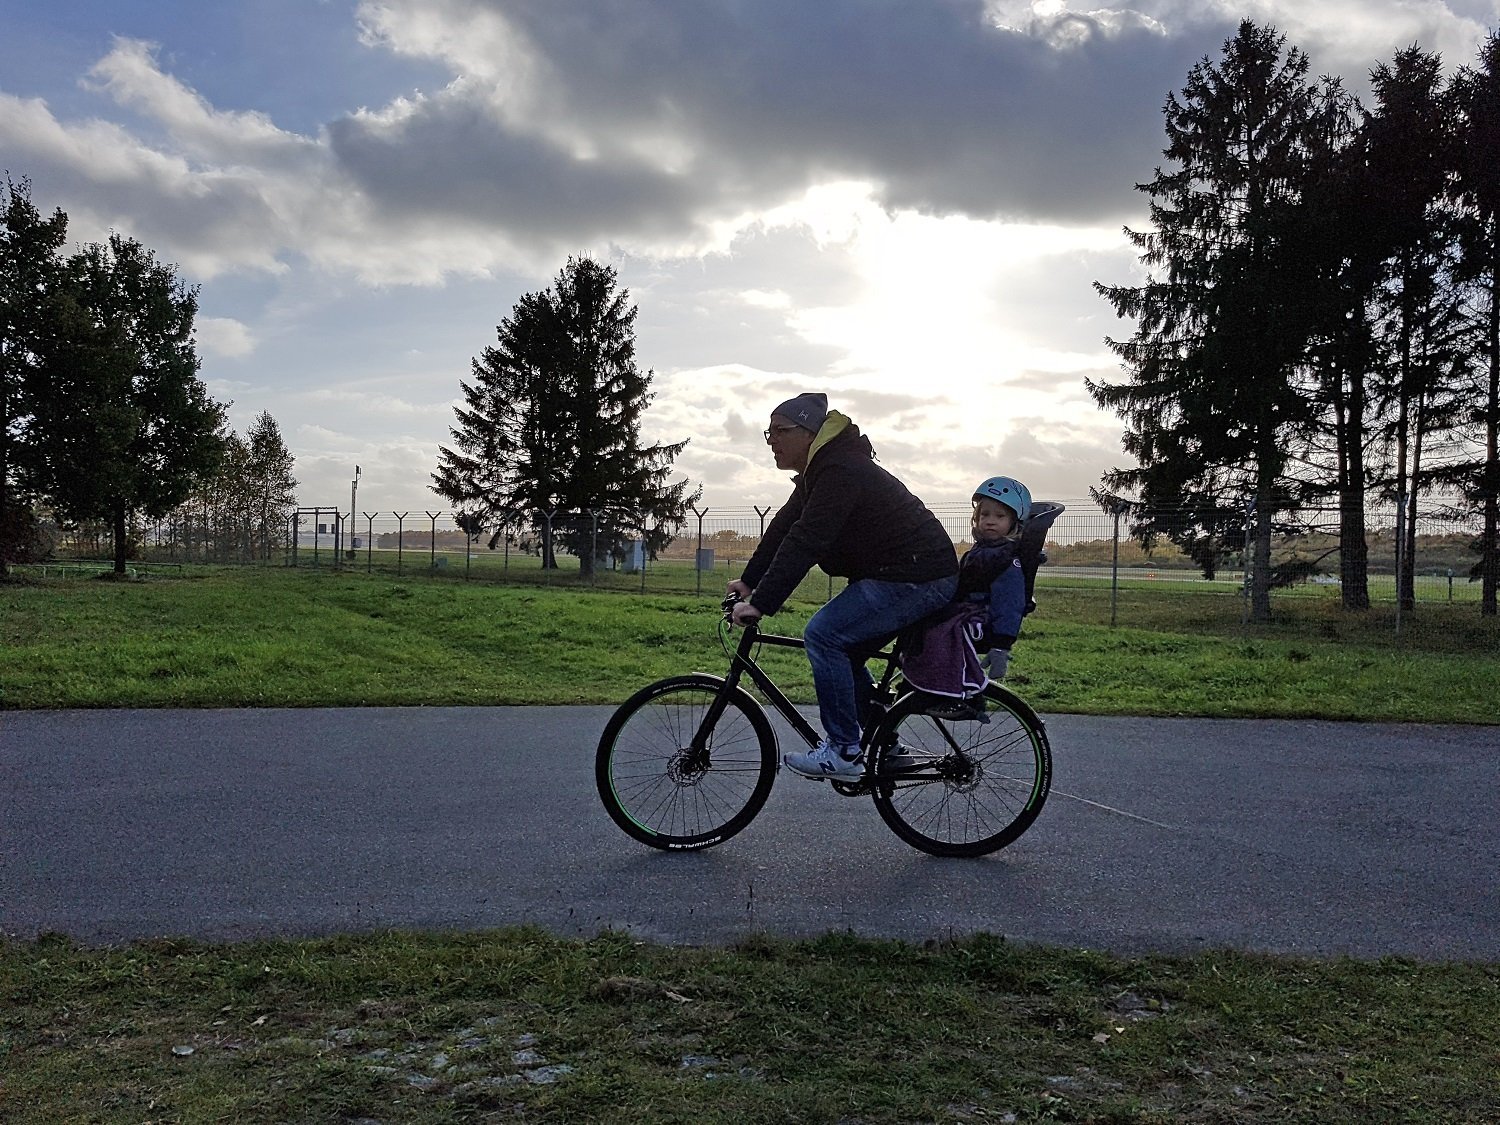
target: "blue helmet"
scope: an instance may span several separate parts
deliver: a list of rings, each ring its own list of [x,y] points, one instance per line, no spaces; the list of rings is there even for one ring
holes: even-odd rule
[[[1025,485],[1013,478],[1004,476],[996,476],[986,480],[978,487],[972,497],[974,501],[987,498],[1003,504],[1015,511],[1017,523],[1024,523],[1030,514],[1032,503],[1031,494]]]

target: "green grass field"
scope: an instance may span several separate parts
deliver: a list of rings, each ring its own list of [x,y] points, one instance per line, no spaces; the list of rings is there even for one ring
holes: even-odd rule
[[[55,936],[27,943],[0,937],[0,1121],[29,1125],[69,1122],[1045,1122],[1500,1122],[1500,966],[1280,958],[1213,950],[1193,957],[1122,958],[1097,952],[1016,946],[990,936],[922,947],[839,934],[797,943],[764,936],[727,949],[669,949],[610,933],[582,942],[512,929],[480,934],[402,934],[214,945],[167,939],[97,950]],[[0,585],[0,690],[5,708],[615,702],[656,676],[720,666],[716,588],[700,597],[324,571],[190,569],[128,582],[48,578]],[[1472,606],[1421,606],[1396,636],[1390,610],[1347,616],[1327,597],[1282,600],[1275,624],[1245,628],[1236,598],[1131,587],[1112,608],[1106,591],[1046,588],[1017,650],[1010,684],[1044,711],[1494,722],[1500,632]],[[810,700],[805,661],[795,652],[771,659],[777,676]],[[817,604],[815,585],[774,623],[795,630]],[[6,841],[0,871],[26,878],[25,841]]]
[[[423,575],[400,579],[353,570],[199,569],[129,581],[35,580],[0,587],[0,708],[273,706],[615,703],[649,680],[690,670],[720,670],[725,660],[717,630],[719,583],[701,596],[642,594],[575,586],[469,582]],[[1152,715],[1317,717],[1355,720],[1493,722],[1492,689],[1500,679],[1500,623],[1467,604],[1421,605],[1395,633],[1392,606],[1349,616],[1329,597],[1283,599],[1271,625],[1246,627],[1238,598],[1166,588],[1124,588],[1113,606],[1108,591],[1044,586],[1017,649],[1009,684],[1044,712]],[[796,633],[826,595],[825,580],[810,579],[773,627]],[[811,701],[810,675],[799,653],[773,654],[767,663],[796,698]]]

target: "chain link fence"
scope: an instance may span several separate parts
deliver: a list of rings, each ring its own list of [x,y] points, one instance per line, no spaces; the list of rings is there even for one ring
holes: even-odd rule
[[[505,524],[467,533],[450,511],[347,512],[332,506],[298,509],[281,530],[219,529],[182,516],[143,527],[136,556],[147,564],[227,563],[357,570],[374,573],[717,596],[751,556],[776,508],[712,508],[695,510],[660,549],[651,550],[644,540],[609,541],[607,512],[524,512]],[[1179,586],[1197,591],[1238,595],[1245,587],[1243,550],[1230,549],[1211,578],[1163,537],[1147,549],[1129,536],[1129,526],[1090,500],[1070,500],[1050,532],[1041,584],[1066,587]],[[1414,561],[1416,601],[1479,601],[1481,584],[1469,578],[1478,561],[1479,523],[1432,514],[1418,518]],[[1338,512],[1333,509],[1298,512],[1304,533],[1276,537],[1272,564],[1297,578],[1277,596],[1328,596],[1338,591]],[[1397,525],[1393,513],[1371,513],[1367,539],[1370,597],[1377,602],[1396,600]],[[933,508],[961,554],[970,542],[970,507],[966,504]],[[814,571],[798,593],[805,598],[829,598],[843,583]],[[97,542],[84,538],[62,544],[62,555],[104,554]],[[553,566],[543,566],[550,532]]]

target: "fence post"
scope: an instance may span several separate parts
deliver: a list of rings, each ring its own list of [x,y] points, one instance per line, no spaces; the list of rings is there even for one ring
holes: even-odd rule
[[[1395,561],[1395,582],[1396,606],[1394,628],[1395,637],[1399,640],[1401,635],[1404,573],[1404,547],[1406,535],[1406,495],[1402,493],[1397,496]]]
[[[403,568],[404,534],[404,519],[409,514],[406,512],[393,513],[398,522],[398,576],[402,574]]]
[[[430,521],[430,551],[429,568],[431,572],[436,573],[435,557],[436,535],[436,519],[439,513],[434,513],[427,511]]]
[[[1242,595],[1242,630],[1248,629],[1250,613],[1251,587],[1253,576],[1253,569],[1251,557],[1252,518],[1257,504],[1253,496],[1246,499],[1243,556]]]
[[[367,541],[366,545],[367,553],[367,573],[372,573],[373,561],[372,555],[373,545],[373,515],[377,513],[370,513],[366,512],[365,514],[367,521]]]
[[[1111,617],[1110,626],[1113,630],[1116,626],[1117,618],[1119,539],[1119,532],[1122,510],[1118,502],[1111,505],[1113,517],[1111,599]]]
[[[542,550],[542,567],[545,584],[551,586],[551,570],[556,568],[557,552],[554,534],[554,518],[558,509],[555,506],[544,513],[546,530]],[[549,561],[553,566],[548,566]]]
[[[594,508],[586,509],[590,519],[589,566],[590,586],[597,586],[597,568],[598,564],[597,541],[598,515]]]
[[[702,572],[699,562],[703,546],[703,521],[709,509],[698,509],[695,504],[692,509],[697,516],[698,529],[694,560],[695,578],[695,596],[701,596]]]

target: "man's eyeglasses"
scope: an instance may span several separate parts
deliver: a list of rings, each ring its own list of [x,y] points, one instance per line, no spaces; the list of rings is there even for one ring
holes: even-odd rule
[[[782,434],[800,429],[800,427],[793,425],[786,425],[784,426],[773,426],[763,431],[763,436],[765,441],[769,442],[774,434]]]

